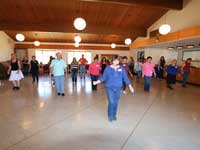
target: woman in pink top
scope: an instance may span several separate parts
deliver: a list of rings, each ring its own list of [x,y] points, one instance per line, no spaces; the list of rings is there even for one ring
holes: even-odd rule
[[[152,58],[150,55],[149,58],[148,56],[146,61],[142,66],[142,74],[144,78],[145,82],[144,89],[144,91],[149,92],[150,88],[151,79],[154,72],[154,76],[156,76],[154,69],[154,65],[152,62],[151,64]]]
[[[99,74],[100,76],[101,67],[98,61],[98,59],[96,56],[94,59],[94,62],[89,65],[89,73],[91,77],[91,80],[92,90],[95,91],[97,90],[97,85],[94,85],[93,82],[98,80]]]

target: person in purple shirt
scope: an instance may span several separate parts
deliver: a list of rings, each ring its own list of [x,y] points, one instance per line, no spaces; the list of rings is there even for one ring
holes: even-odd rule
[[[108,99],[108,117],[109,121],[116,121],[117,119],[116,115],[117,113],[118,104],[120,97],[121,93],[121,89],[123,85],[123,81],[128,85],[131,92],[134,93],[134,90],[129,79],[125,70],[122,66],[119,65],[119,58],[118,56],[114,56],[112,60],[112,65],[106,67],[103,74],[98,80],[93,82],[94,85],[104,82],[105,82],[106,86],[105,85]]]
[[[128,63],[128,57],[127,56],[123,56],[122,61],[122,63],[120,64],[125,70],[128,76],[129,74],[132,78],[133,77],[132,73],[130,71]],[[126,89],[126,84],[123,80],[123,93],[126,94],[127,94]]]

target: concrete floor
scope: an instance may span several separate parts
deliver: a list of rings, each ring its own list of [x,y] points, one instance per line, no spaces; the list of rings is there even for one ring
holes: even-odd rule
[[[134,95],[130,93],[121,96],[120,106],[118,114],[118,118],[117,122],[108,122],[107,117],[107,99],[103,85],[98,86],[98,92],[91,93],[90,79],[88,78],[85,83],[79,81],[77,87],[73,87],[70,78],[66,79],[66,97],[57,96],[55,90],[52,86],[48,77],[41,78],[39,85],[32,84],[30,77],[23,79],[20,91],[14,91],[11,89],[12,85],[7,81],[3,81],[4,85],[0,87],[0,149],[15,150],[121,150],[119,149],[128,150],[200,150],[200,88],[190,85],[185,89],[179,84],[175,85],[176,90],[170,90],[166,88],[165,81],[154,80],[152,83],[151,92],[147,93],[143,92],[143,81],[140,83],[134,83],[135,91]]]

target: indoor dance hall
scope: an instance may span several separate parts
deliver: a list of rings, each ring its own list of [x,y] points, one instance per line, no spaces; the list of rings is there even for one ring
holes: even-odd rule
[[[0,0],[0,150],[200,150],[200,18],[198,14],[200,10],[200,0]]]

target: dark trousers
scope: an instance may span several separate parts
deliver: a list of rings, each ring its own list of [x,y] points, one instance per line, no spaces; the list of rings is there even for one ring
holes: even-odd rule
[[[153,77],[149,76],[144,76],[145,83],[144,87],[144,91],[150,92],[148,91],[150,90],[151,78]]]
[[[77,82],[78,69],[72,68],[71,72],[72,82]]]
[[[95,91],[97,90],[97,85],[95,85],[94,86],[93,81],[97,81],[98,80],[98,76],[96,75],[91,75],[91,80],[92,90]]]
[[[139,80],[140,79],[142,75],[142,71],[136,71],[137,76],[137,80]]]
[[[133,75],[134,73],[134,66],[129,66],[130,71]]]
[[[108,116],[109,120],[113,120],[116,119],[117,112],[118,106],[119,101],[121,92],[121,88],[116,88],[106,87],[106,89],[108,100]]]
[[[38,76],[38,72],[32,72],[32,78],[34,83],[36,79],[37,84],[39,79]]]
[[[160,74],[159,79],[163,79],[163,77],[164,69],[160,68]]]
[[[123,89],[122,87],[123,91],[125,91],[127,86],[125,82],[123,80]]]
[[[171,84],[175,84],[176,80],[176,75],[171,74],[167,74],[167,85],[170,86]]]

